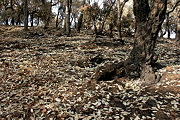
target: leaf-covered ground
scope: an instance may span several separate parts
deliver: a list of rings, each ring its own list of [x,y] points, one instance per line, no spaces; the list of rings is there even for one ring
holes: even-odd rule
[[[90,119],[99,120],[149,120],[176,120],[180,119],[180,98],[180,57],[179,42],[174,40],[162,39],[158,39],[158,42],[156,52],[158,53],[159,57],[158,63],[161,65],[156,73],[160,75],[160,81],[156,84],[142,88],[140,79],[134,81],[125,79],[123,78],[112,81],[93,81],[92,78],[94,73],[99,67],[112,62],[125,60],[132,47],[133,39],[131,38],[125,38],[125,45],[122,45],[122,43],[106,37],[96,38],[91,34],[88,35],[86,30],[84,33],[71,35],[74,37],[64,37],[60,31],[48,29],[47,30],[39,29],[32,29],[27,32],[23,32],[21,27],[16,27],[0,26],[0,119],[5,120],[15,119],[26,120],[44,120],[61,120],[65,119],[74,120],[92,120]]]

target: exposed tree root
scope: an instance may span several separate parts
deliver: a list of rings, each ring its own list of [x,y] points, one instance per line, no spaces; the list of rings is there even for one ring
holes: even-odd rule
[[[106,81],[115,79],[117,77],[123,77],[124,75],[124,68],[123,70],[124,63],[122,62],[117,62],[117,61],[113,63],[108,63],[103,66],[98,68],[95,73],[92,77],[94,80],[99,81]]]
[[[142,81],[142,85],[144,86],[153,84],[158,82],[160,77],[158,74],[158,76],[155,74],[154,67],[153,67],[150,65],[144,65],[143,67],[137,66],[136,65],[132,63],[130,65],[127,61],[121,62],[116,62],[118,61],[112,63],[108,63],[103,66],[98,68],[93,76],[92,75],[93,80],[98,81],[106,81],[115,80],[115,79],[124,77],[128,79],[133,79],[140,78]]]

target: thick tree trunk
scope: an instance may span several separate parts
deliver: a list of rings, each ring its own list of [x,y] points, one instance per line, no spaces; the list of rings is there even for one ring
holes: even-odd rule
[[[120,77],[124,76],[123,73],[127,77],[132,78],[136,78],[140,77],[146,82],[144,83],[150,84],[155,82],[156,78],[152,65],[154,64],[157,59],[154,50],[156,43],[157,36],[165,17],[167,4],[167,0],[150,0],[152,1],[146,0],[134,0],[134,13],[136,21],[136,30],[134,40],[134,45],[129,57],[129,58],[122,63],[117,64],[113,66],[112,64],[111,69],[112,70],[108,70],[107,67],[98,74],[95,74],[95,79],[98,80],[103,80],[103,77],[116,78],[114,77],[109,77],[112,76],[116,76]]]
[[[125,63],[125,72],[127,76],[132,77],[140,77],[144,79],[148,82],[153,82],[154,79],[155,81],[155,75],[152,66],[156,60],[157,59],[154,50],[156,44],[156,40],[160,29],[165,17],[166,10],[167,4],[167,0],[152,0],[151,3],[148,3],[148,0],[144,0],[138,1],[140,0],[134,0],[134,13],[136,21],[136,31],[134,41],[134,45],[129,57]],[[147,75],[148,76],[149,76],[151,80],[152,81],[148,81]]]

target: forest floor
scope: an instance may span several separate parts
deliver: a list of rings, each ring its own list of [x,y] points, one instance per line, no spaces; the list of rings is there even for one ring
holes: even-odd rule
[[[158,39],[156,51],[160,57],[157,62],[160,66],[156,71],[161,77],[159,82],[150,86],[142,87],[140,79],[134,80],[128,80],[124,78],[110,81],[93,81],[92,78],[96,70],[103,65],[117,61],[124,61],[128,56],[128,54],[132,47],[133,39],[131,38],[124,38],[125,44],[123,45],[114,39],[103,36],[97,38],[92,34],[88,34],[88,31],[84,31],[80,34],[73,34],[72,37],[66,37],[61,34],[60,30],[54,30],[32,29],[27,32],[22,31],[23,27],[0,26],[0,120],[9,120],[13,119],[24,120],[40,120],[44,119],[51,120],[61,120],[65,119],[72,120],[92,120],[146,120],[180,120],[180,48],[179,50],[180,43],[174,40],[168,39]]]

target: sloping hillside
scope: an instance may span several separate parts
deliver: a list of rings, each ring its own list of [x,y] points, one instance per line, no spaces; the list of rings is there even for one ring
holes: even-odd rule
[[[65,37],[60,31],[48,29],[46,30],[35,28],[27,32],[23,32],[21,27],[14,27],[0,26],[0,111],[0,119],[39,119],[55,119],[59,120],[68,119],[76,120],[81,119],[87,120],[94,119],[102,119],[106,120],[115,119],[117,120],[122,119],[128,120],[132,119],[139,120],[145,119],[164,120],[176,120],[180,119],[179,109],[180,87],[180,58],[179,41],[164,39],[159,39],[156,51],[159,55],[157,74],[159,74],[159,82],[150,86],[142,87],[140,79],[136,80],[129,80],[122,78],[111,81],[93,81],[92,78],[94,73],[99,67],[112,62],[121,61],[127,58],[128,54],[132,47],[133,39],[131,38],[124,38],[125,44],[103,36],[96,38],[91,34],[78,34],[74,33],[72,37]]]

